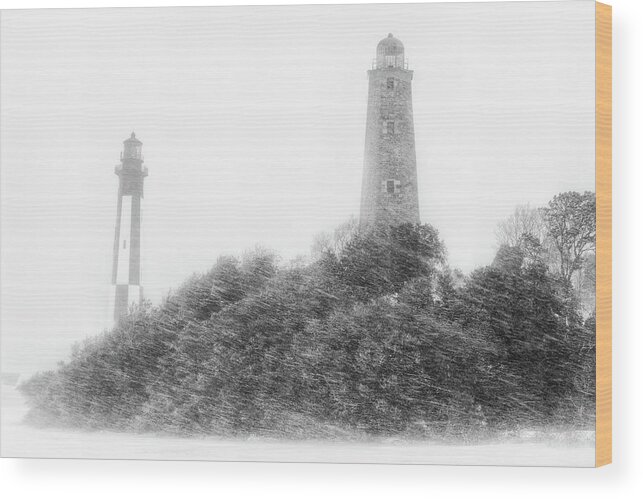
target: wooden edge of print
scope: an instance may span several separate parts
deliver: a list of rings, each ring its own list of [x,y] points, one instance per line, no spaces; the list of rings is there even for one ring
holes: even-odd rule
[[[596,434],[595,465],[598,467],[612,462],[612,290],[612,245],[611,241],[612,179],[612,72],[612,6],[596,2],[596,141],[595,147],[596,157],[597,230],[596,298]]]

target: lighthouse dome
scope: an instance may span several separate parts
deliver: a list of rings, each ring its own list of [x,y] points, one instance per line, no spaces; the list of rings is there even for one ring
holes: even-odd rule
[[[135,134],[136,133],[132,132],[130,137],[124,141],[124,150],[122,156],[125,159],[131,159],[142,160],[142,142],[136,138]]]
[[[387,37],[383,39],[378,43],[376,53],[376,63],[378,69],[385,68],[404,68],[404,45],[400,40],[394,37],[392,33],[389,33]]]
[[[129,138],[124,141],[124,143],[132,142],[135,143],[141,143],[140,140],[137,139],[135,134],[136,133],[132,132]]]

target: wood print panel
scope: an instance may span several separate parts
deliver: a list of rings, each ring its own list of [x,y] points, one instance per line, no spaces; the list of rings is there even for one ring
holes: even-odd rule
[[[611,270],[612,266],[611,217],[612,195],[611,104],[612,83],[611,64],[612,35],[611,14],[611,6],[597,2],[596,7],[596,176],[597,198],[597,269],[596,278],[597,295],[596,299],[597,311],[596,336],[597,340],[596,379],[596,467],[611,463],[612,457],[612,344],[612,313]]]

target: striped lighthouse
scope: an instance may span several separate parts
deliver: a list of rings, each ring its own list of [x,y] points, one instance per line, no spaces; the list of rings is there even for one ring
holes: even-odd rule
[[[142,298],[141,275],[141,219],[144,179],[148,174],[147,167],[143,167],[142,144],[132,131],[131,137],[124,141],[124,146],[121,156],[121,163],[115,167],[115,173],[119,178],[119,183],[113,261],[112,281],[114,297],[113,318],[116,323],[127,313],[131,304],[138,304]]]

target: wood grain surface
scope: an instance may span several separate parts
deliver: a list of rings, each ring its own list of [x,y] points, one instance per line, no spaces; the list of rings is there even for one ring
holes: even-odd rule
[[[612,163],[611,136],[612,132],[611,107],[612,90],[611,57],[612,41],[611,6],[596,2],[596,179],[597,201],[597,257],[596,292],[597,312],[596,335],[597,348],[596,353],[596,467],[611,463],[612,455],[612,310],[611,270],[612,266],[611,229]]]

